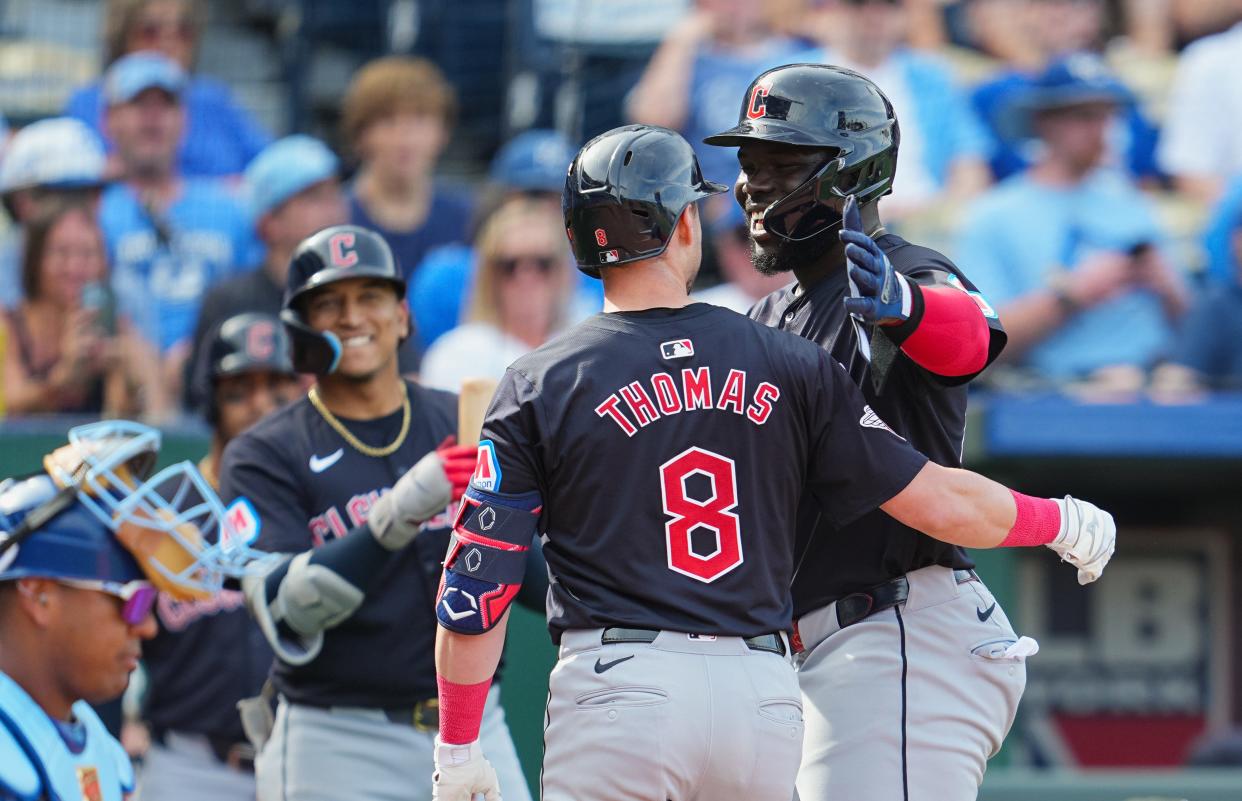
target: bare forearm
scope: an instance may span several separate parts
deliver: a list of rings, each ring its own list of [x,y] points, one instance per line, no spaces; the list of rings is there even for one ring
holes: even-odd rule
[[[503,649],[508,620],[507,613],[490,631],[477,635],[459,634],[440,627],[437,632],[435,657],[438,675],[452,683],[470,685],[491,679],[498,665]]]
[[[903,491],[881,507],[888,514],[903,523],[941,541],[971,548],[992,548],[1001,544],[1014,526],[1018,510],[1013,495],[1008,488],[979,474],[964,470],[948,468],[929,462]]]
[[[677,129],[684,123],[688,104],[690,82],[693,62],[698,43],[697,37],[674,32],[661,45],[652,58],[639,83],[634,89],[627,107],[627,115],[632,121]]]

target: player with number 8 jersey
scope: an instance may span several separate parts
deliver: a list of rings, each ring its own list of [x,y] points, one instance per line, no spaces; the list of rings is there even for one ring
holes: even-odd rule
[[[803,714],[787,636],[791,626],[795,514],[805,486],[842,525],[878,507],[930,535],[973,547],[1000,545],[1015,521],[1015,498],[1003,487],[975,474],[930,464],[870,410],[842,366],[812,343],[723,309],[690,301],[687,291],[699,267],[701,232],[695,201],[725,189],[703,179],[689,144],[669,129],[627,125],[588,142],[570,167],[564,199],[566,223],[580,268],[603,279],[606,310],[511,365],[499,386],[485,420],[477,470],[457,515],[437,604],[440,723],[435,794],[444,801],[469,801],[478,792],[495,801],[494,779],[477,743],[482,705],[503,641],[507,610],[532,533],[540,532],[551,578],[547,618],[560,658],[550,678],[541,797],[546,801],[640,799],[789,800],[800,759]]]

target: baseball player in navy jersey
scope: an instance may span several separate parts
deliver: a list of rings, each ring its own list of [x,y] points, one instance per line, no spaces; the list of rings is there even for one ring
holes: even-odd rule
[[[142,718],[150,730],[151,747],[146,752],[139,778],[142,798],[214,801],[253,801],[256,792],[253,771],[254,748],[245,738],[236,703],[260,692],[272,661],[272,652],[245,609],[241,591],[229,589],[208,600],[180,600],[161,594],[155,609],[160,632],[143,648],[147,682]],[[240,433],[301,393],[290,359],[288,339],[279,320],[271,314],[245,313],[225,319],[205,338],[196,364],[201,372],[192,377],[196,395],[205,401],[205,416],[213,431],[210,450],[197,467],[213,488],[218,488],[217,469],[225,446]]]
[[[475,448],[451,445],[456,426],[456,397],[404,381],[398,373],[398,347],[410,332],[403,277],[381,236],[358,226],[336,226],[307,238],[294,253],[282,319],[292,340],[294,368],[318,375],[307,396],[269,416],[227,445],[220,474],[224,496],[249,499],[259,527],[257,548],[288,555],[242,580],[247,603],[276,654],[273,682],[280,698],[272,730],[256,756],[256,780],[262,801],[404,801],[431,797],[432,746],[438,722],[433,659],[435,586],[451,523],[450,501],[462,492],[475,464]],[[514,797],[523,798],[524,781],[495,692],[488,703],[486,731]]]
[[[120,801],[135,788],[129,757],[89,706],[120,697],[139,661],[142,643],[157,633],[152,610],[159,591],[183,600],[209,597],[223,578],[199,562],[205,535],[223,520],[224,510],[189,463],[176,464],[147,480],[159,449],[159,432],[127,421],[105,421],[71,429],[69,443],[44,459],[45,470],[32,476],[0,482],[0,798],[4,801],[67,800]],[[162,499],[168,487],[199,486],[213,502],[210,514],[181,516],[188,508]],[[186,549],[184,536],[195,542],[194,553]]]
[[[435,797],[449,801],[501,797],[478,730],[528,541],[539,531],[552,580],[548,602],[549,627],[560,657],[550,679],[542,786],[544,801],[579,799],[733,799],[789,801],[801,756],[803,709],[786,634],[791,627],[795,513],[804,486],[833,520],[845,525],[878,508],[935,537],[977,548],[1058,535],[1084,569],[1098,570],[1111,554],[1112,519],[1090,506],[1090,530],[1071,518],[1049,536],[1049,520],[1024,518],[1014,493],[976,474],[939,467],[914,450],[871,409],[840,364],[813,344],[717,307],[692,303],[687,293],[699,268],[701,235],[696,201],[726,189],[703,179],[689,143],[668,129],[627,125],[588,142],[570,166],[563,200],[566,224],[579,267],[605,284],[605,311],[512,364],[501,382],[484,423],[478,467],[456,517],[439,596],[437,654],[441,711]]]
[[[877,201],[891,190],[900,139],[897,119],[886,96],[867,78],[836,66],[803,64],[780,67],[758,76],[744,96],[737,126],[704,141],[739,148],[740,172],[734,194],[749,218],[754,265],[764,274],[794,273],[795,282],[758,302],[749,314],[753,319],[811,340],[843,364],[869,405],[896,432],[938,464],[960,468],[967,399],[965,384],[997,357],[1007,339],[996,314],[962,272],[943,255],[884,231]],[[855,801],[962,801],[975,798],[989,757],[997,752],[1012,723],[1025,683],[1025,657],[1034,652],[1034,641],[1018,637],[962,547],[934,540],[878,509],[846,525],[807,500],[799,516],[794,611],[802,652],[798,658],[808,727],[797,791],[804,801],[845,798]],[[1096,512],[1077,501],[1017,498],[1020,510],[1051,522],[1081,518],[1091,526]],[[1099,575],[1093,567],[1078,573],[1083,584]]]

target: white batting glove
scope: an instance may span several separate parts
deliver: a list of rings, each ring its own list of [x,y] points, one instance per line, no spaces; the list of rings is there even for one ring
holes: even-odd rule
[[[1063,499],[1053,499],[1060,509],[1061,527],[1057,538],[1046,546],[1078,568],[1078,580],[1081,586],[1090,583],[1099,578],[1115,550],[1116,526],[1112,516],[1094,505],[1068,495]]]
[[[478,741],[465,745],[444,744],[438,735],[435,739],[435,768],[432,797],[434,801],[477,801],[480,797],[485,801],[502,801],[497,777],[494,769],[483,755]]]
[[[455,498],[459,498],[465,489],[475,465],[477,446],[457,446],[448,438],[437,449],[425,455],[399,479],[392,489],[383,495],[372,507],[368,516],[368,524],[377,541],[388,550],[395,551],[405,547],[418,533],[423,522],[444,511]]]

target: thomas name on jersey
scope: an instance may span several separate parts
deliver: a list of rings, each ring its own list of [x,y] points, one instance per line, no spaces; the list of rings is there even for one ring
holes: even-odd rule
[[[694,370],[687,368],[681,369],[679,378],[669,372],[656,372],[649,377],[650,392],[639,380],[632,382],[611,394],[595,408],[596,415],[614,421],[628,437],[662,417],[700,409],[730,412],[745,417],[756,425],[764,425],[781,395],[780,388],[767,381],[759,382],[747,404],[747,373],[743,370],[732,368],[714,393],[710,367],[705,366]]]
[[[369,492],[353,495],[345,505],[345,516],[336,506],[332,506],[309,520],[308,525],[313,540],[313,544],[317,547],[327,541],[343,536],[352,528],[360,526],[366,522],[372,505],[379,499],[381,491],[373,490]],[[451,506],[422,524],[421,531],[450,527],[453,523],[455,508]],[[381,492],[388,493],[391,488],[384,488]]]

